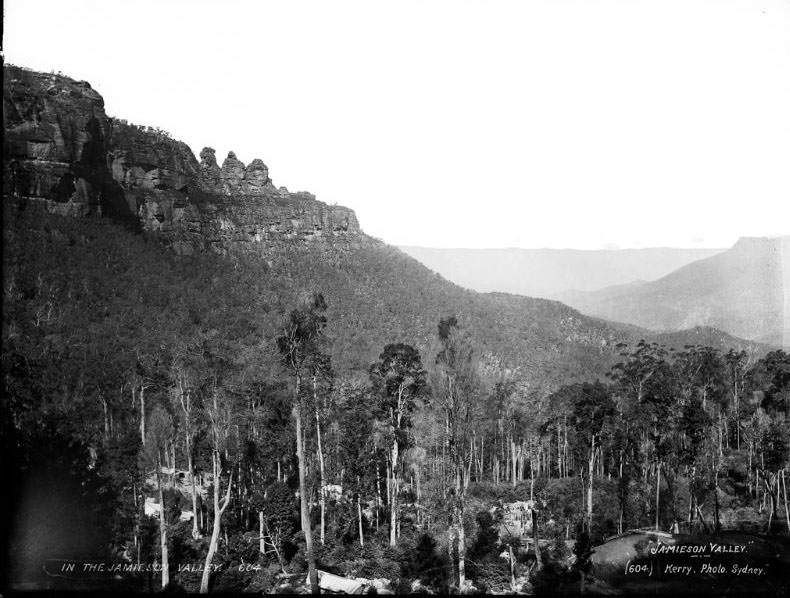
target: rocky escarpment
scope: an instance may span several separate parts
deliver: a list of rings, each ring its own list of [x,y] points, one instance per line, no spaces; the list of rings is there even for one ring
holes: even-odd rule
[[[113,180],[105,162],[113,126],[105,112],[103,98],[85,81],[76,81],[60,75],[47,74],[6,66],[4,70],[3,103],[4,135],[3,162],[3,192],[21,198],[41,198],[47,200],[50,211],[78,216],[102,214],[129,221],[135,218],[129,209],[121,189]]]
[[[159,236],[181,254],[207,250],[223,254],[266,254],[276,249],[326,245],[344,249],[376,242],[362,233],[353,211],[341,206],[329,206],[306,192],[291,193],[284,187],[277,188],[271,180],[267,166],[258,158],[246,165],[231,151],[219,167],[213,148],[202,149],[199,162],[188,147],[160,129],[139,126],[106,116],[103,98],[85,81],[76,81],[59,74],[46,74],[6,65],[3,91],[5,135],[3,169],[4,196],[20,202],[36,201],[44,204],[49,211],[72,216],[107,215]]]

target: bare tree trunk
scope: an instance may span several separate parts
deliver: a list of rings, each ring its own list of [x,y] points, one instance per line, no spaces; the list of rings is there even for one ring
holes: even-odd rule
[[[258,522],[259,526],[258,527],[260,531],[260,537],[258,540],[258,551],[262,554],[266,554],[266,543],[263,538],[263,511],[258,511]]]
[[[588,466],[588,474],[587,505],[587,528],[589,533],[591,533],[591,529],[593,512],[593,487],[594,467],[596,454],[595,441],[595,434],[592,434],[591,439],[590,456]]]
[[[379,511],[381,507],[380,475],[379,465],[377,461],[376,466],[376,515],[375,519],[376,529],[378,533],[379,527]]]
[[[718,534],[720,531],[720,519],[718,491],[718,466],[716,473],[714,477],[714,502],[715,524],[715,532]]]
[[[167,529],[166,516],[161,477],[161,459],[158,453],[157,458],[157,481],[158,495],[160,507],[160,541],[162,568],[162,574],[161,581],[163,590],[169,585],[169,564],[167,542]]]
[[[463,589],[465,582],[465,543],[464,520],[464,497],[462,493],[458,498],[459,502],[458,519],[458,532],[457,536],[458,540],[458,560],[459,582],[459,590],[463,591]]]
[[[449,415],[445,414],[446,415],[445,422],[445,438],[442,444],[442,497],[446,498],[447,494],[446,481],[447,476],[446,463],[446,456],[447,448],[449,441]]]
[[[101,394],[101,400],[103,408],[104,418],[104,428],[103,445],[107,446],[110,434],[110,423],[108,413],[107,399]]]
[[[785,511],[787,527],[787,531],[790,532],[790,511],[788,511],[788,504],[786,483],[785,476],[785,469],[781,469],[781,478],[783,490],[783,495]]]
[[[391,449],[390,471],[392,479],[389,488],[390,495],[389,499],[390,505],[390,546],[395,547],[397,544],[397,527],[399,512],[398,496],[399,492],[396,466],[398,459],[398,447],[397,440],[393,435],[393,441]]]
[[[141,385],[140,388],[139,395],[141,415],[140,426],[141,438],[142,446],[145,447],[145,406],[144,393],[145,387]],[[133,388],[133,394],[134,392],[134,386]]]
[[[360,547],[364,547],[363,522],[362,517],[361,500],[361,496],[359,493],[357,496],[357,509],[358,517],[359,539]]]
[[[219,498],[221,479],[221,469],[219,451],[215,448],[212,455],[213,469],[213,482],[214,490],[213,494],[214,512],[214,517],[212,533],[202,575],[200,590],[201,595],[209,592],[209,583],[213,559],[217,549],[221,526],[221,517],[229,504],[232,485],[232,473],[229,479],[226,493],[221,506]]]
[[[454,511],[451,516],[451,524],[448,531],[448,561],[450,568],[450,573],[449,578],[450,582],[450,586],[452,586],[456,577],[456,562],[453,548],[455,545],[455,527],[454,523],[455,517]]]
[[[474,438],[470,438],[470,451],[467,462],[466,470],[466,474],[464,478],[464,487],[468,488],[471,479],[471,475],[473,462],[475,445],[474,442]]]
[[[755,473],[755,498],[758,503],[759,513],[762,514],[762,503],[760,500],[759,491],[760,493],[760,471],[758,467]]]
[[[417,521],[418,525],[422,524],[422,512],[421,489],[421,468],[418,462],[416,469],[416,480],[417,502]]]
[[[480,444],[479,475],[479,481],[484,481],[484,462],[485,458],[484,445],[484,441],[485,435],[481,434]]]
[[[510,443],[511,445],[511,484],[514,489],[517,484],[517,464],[516,445],[515,441],[511,435]]]
[[[297,453],[299,476],[301,523],[305,539],[305,547],[308,563],[308,571],[312,594],[320,594],[312,540],[312,532],[309,513],[306,480],[306,468],[302,434],[302,418],[300,400],[300,379],[297,374],[295,388],[293,414],[296,423]]]
[[[325,513],[326,509],[325,466],[322,446],[321,425],[320,421],[316,374],[314,373],[312,379],[315,408],[316,431],[317,437],[317,448],[319,460],[320,501],[320,539],[322,546],[325,541]]]
[[[562,452],[562,447],[561,428],[558,419],[557,428],[557,460],[558,474],[558,478],[564,477],[563,473],[564,474],[562,466],[563,465]]]
[[[191,448],[189,439],[187,439],[187,445],[188,467],[190,472],[191,488],[191,495],[193,514],[193,518],[192,535],[193,539],[199,539],[201,536],[198,520],[198,504],[196,486],[194,468],[191,452]]]
[[[567,420],[567,415],[565,415],[563,419],[563,446],[562,450],[563,456],[563,470],[567,476],[568,466],[568,451]],[[572,457],[571,459],[572,463],[573,461]]]
[[[171,477],[172,487],[175,488],[177,479],[176,466],[176,459],[175,438],[171,442],[171,460],[172,472]]]
[[[530,447],[530,454],[529,458],[530,468],[530,501],[534,501],[534,458],[533,454],[532,445]]]
[[[320,541],[322,545],[325,543],[325,528],[326,506],[326,492],[324,472],[324,462],[321,445],[321,438],[320,425],[317,421],[317,447],[319,458],[319,475],[320,491],[319,495],[320,505]]]
[[[388,506],[392,507],[391,506],[392,496],[392,474],[391,461],[391,457],[389,454],[385,456],[386,465],[385,490],[385,494]]]
[[[656,511],[655,520],[655,530],[659,532],[660,518],[660,492],[661,470],[661,463],[659,460],[656,465],[656,484],[655,507]]]
[[[627,484],[623,486],[623,450],[621,449],[619,453],[619,484],[621,489],[619,511],[618,530],[618,534],[622,534],[623,532],[624,506],[626,498],[627,488]]]
[[[184,415],[185,441],[185,451],[187,458],[187,464],[190,476],[191,486],[191,496],[193,516],[192,537],[197,541],[201,536],[198,518],[198,504],[195,477],[192,449],[191,408],[191,393],[189,389],[183,389],[182,378],[179,378],[178,382],[179,392],[179,398]]]
[[[771,525],[774,519],[778,517],[777,511],[779,495],[779,481],[780,483],[779,470],[777,472],[769,476],[764,473],[763,478],[765,486],[765,494],[768,495],[770,502],[770,506],[769,519],[767,531],[769,534],[771,531]]]

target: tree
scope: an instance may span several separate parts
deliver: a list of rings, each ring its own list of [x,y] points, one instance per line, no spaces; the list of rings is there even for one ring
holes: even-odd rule
[[[588,533],[592,533],[593,501],[593,481],[596,462],[602,458],[602,437],[615,412],[608,388],[597,380],[594,384],[586,383],[570,387],[571,405],[571,417],[569,423],[574,430],[577,442],[577,448],[588,465],[587,472],[587,509],[586,516]]]
[[[360,545],[364,545],[364,529],[362,513],[362,502],[364,495],[369,493],[376,494],[378,464],[381,460],[381,450],[377,449],[374,439],[374,427],[377,407],[371,404],[370,391],[367,385],[346,383],[342,385],[340,393],[342,400],[340,404],[339,431],[337,442],[337,451],[338,465],[356,496],[357,508],[357,530]],[[376,504],[376,521],[378,521],[379,504]]]
[[[380,414],[389,427],[390,443],[389,475],[391,480],[388,500],[390,507],[390,545],[394,547],[397,543],[397,525],[399,518],[399,478],[400,456],[409,444],[408,432],[411,426],[410,415],[414,408],[416,400],[427,394],[426,373],[423,368],[419,352],[411,346],[400,343],[386,345],[377,362],[370,367],[370,376],[375,394],[377,395]]]
[[[698,398],[693,397],[683,406],[678,423],[678,430],[682,437],[679,453],[679,464],[686,467],[689,477],[689,497],[688,524],[691,525],[696,515],[698,500],[697,496],[698,486],[697,460],[705,441],[711,421]]]
[[[333,380],[333,374],[329,355],[322,352],[320,344],[310,356],[310,365],[313,396],[312,397],[316,429],[316,447],[319,465],[320,539],[322,546],[325,541],[326,515],[326,470],[322,430],[322,421],[327,410],[326,401],[319,396],[319,387],[324,386],[323,398],[331,394],[331,387]]]
[[[463,588],[465,581],[465,542],[464,515],[466,483],[465,453],[474,418],[474,406],[481,392],[481,386],[471,345],[459,332],[457,319],[453,316],[440,319],[438,330],[441,349],[436,358],[437,374],[434,380],[434,396],[439,400],[445,415],[446,441],[450,458],[454,487],[448,492],[450,503],[450,523],[448,548],[452,558],[457,549],[458,589]]]
[[[200,588],[200,593],[208,593],[208,588],[212,562],[217,548],[221,525],[222,516],[230,503],[233,476],[232,469],[229,473],[225,495],[220,503],[222,472],[223,474],[222,454],[228,447],[228,438],[232,421],[232,412],[227,404],[223,405],[219,398],[221,390],[217,388],[216,379],[213,384],[211,402],[205,411],[208,417],[212,456],[213,490],[213,509],[214,513],[212,531],[202,576]]]
[[[320,349],[323,333],[327,321],[324,315],[327,306],[322,294],[315,293],[298,309],[292,310],[283,328],[282,334],[277,338],[277,345],[283,364],[291,376],[293,383],[293,407],[292,414],[295,419],[300,498],[301,525],[305,538],[305,547],[308,563],[308,570],[312,593],[320,593],[314,554],[307,493],[304,442],[302,429],[304,408],[302,394],[302,383],[305,372],[311,361],[315,361]]]
[[[730,349],[724,357],[727,369],[727,373],[732,399],[735,423],[736,446],[737,450],[741,451],[741,426],[742,404],[745,393],[746,378],[748,369],[749,361],[745,351],[737,351]]]
[[[656,530],[660,525],[660,497],[661,473],[665,463],[668,435],[669,430],[666,426],[675,403],[676,389],[676,378],[667,359],[668,353],[664,346],[642,340],[632,353],[622,353],[628,359],[613,366],[611,376],[615,382],[617,391],[623,403],[620,407],[620,411],[638,430],[639,453],[641,458],[641,470],[646,506],[649,510],[650,479],[652,471],[655,484],[655,494],[654,509]]]
[[[159,517],[161,563],[162,568],[161,583],[163,589],[169,585],[168,529],[162,479],[162,452],[166,451],[173,434],[173,423],[170,414],[158,406],[151,412],[147,434],[147,442],[143,449],[146,465],[154,464],[155,468],[157,484],[158,500],[160,508]]]
[[[267,551],[266,545],[271,546],[271,550],[274,552],[282,570],[284,571],[283,546],[284,541],[292,535],[294,515],[293,493],[285,483],[275,482],[266,488],[265,493],[257,495],[254,499],[255,506],[259,511],[259,532],[260,552],[264,555]]]
[[[195,470],[193,457],[194,439],[196,432],[195,412],[196,408],[195,401],[196,395],[193,381],[190,370],[186,364],[180,361],[175,361],[171,370],[171,376],[174,382],[174,386],[171,390],[171,396],[175,405],[175,409],[179,411],[183,419],[184,450],[187,460],[187,467],[189,472],[191,485],[191,497],[193,517],[192,522],[192,537],[196,540],[201,537],[199,521],[198,499],[195,478]]]
[[[719,475],[724,456],[724,447],[728,441],[726,409],[730,394],[727,382],[726,364],[716,349],[696,345],[685,347],[683,351],[676,355],[672,366],[676,374],[675,389],[682,409],[673,411],[667,422],[669,428],[681,429],[683,433],[680,443],[676,442],[674,448],[680,461],[684,460],[683,445],[688,443],[695,452],[699,449],[701,440],[707,439],[709,458],[705,461],[708,466],[708,481],[713,493],[715,527],[719,531]],[[696,463],[692,463],[690,491],[696,490],[697,472]],[[715,435],[708,433],[716,420]],[[686,420],[678,423],[678,410],[681,418]],[[697,501],[696,497],[692,496],[693,502]]]

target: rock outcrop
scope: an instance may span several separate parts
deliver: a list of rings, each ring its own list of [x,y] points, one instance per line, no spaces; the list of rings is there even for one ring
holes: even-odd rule
[[[74,215],[102,214],[128,221],[133,215],[127,207],[121,190],[113,181],[106,162],[106,158],[112,130],[111,120],[106,116],[103,98],[85,81],[76,81],[61,75],[41,73],[7,65],[4,69],[3,105],[4,130],[3,169],[4,192],[20,197],[42,198],[50,202],[51,211]]]
[[[376,242],[362,232],[352,209],[324,204],[307,192],[291,193],[274,185],[265,162],[256,158],[247,166],[231,151],[219,167],[213,148],[202,149],[199,162],[188,147],[162,130],[134,125],[106,116],[103,99],[89,84],[60,75],[41,73],[13,66],[5,66],[3,91],[5,136],[3,174],[4,195],[17,201],[36,201],[44,203],[49,211],[72,216],[102,215],[116,218],[143,230],[157,234],[181,254],[208,250],[223,254],[265,255],[276,249],[325,245],[347,248]]]
[[[238,159],[235,153],[231,151],[223,162],[222,167],[218,166],[214,148],[206,147],[201,151],[200,172],[199,178],[201,187],[205,192],[226,196],[263,194],[277,190],[269,177],[268,168],[261,159],[254,159],[246,168],[243,162]]]

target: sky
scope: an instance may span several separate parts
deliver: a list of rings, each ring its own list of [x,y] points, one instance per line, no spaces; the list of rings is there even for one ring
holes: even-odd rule
[[[198,153],[206,145],[216,149],[219,162],[232,150],[244,163],[263,158],[276,185],[314,193],[319,200],[353,208],[364,231],[391,244],[433,247],[615,248],[638,247],[728,247],[741,236],[790,235],[790,0],[587,0],[253,1],[231,0],[5,0],[3,52],[6,62],[86,80],[103,95],[108,115],[167,130]]]

